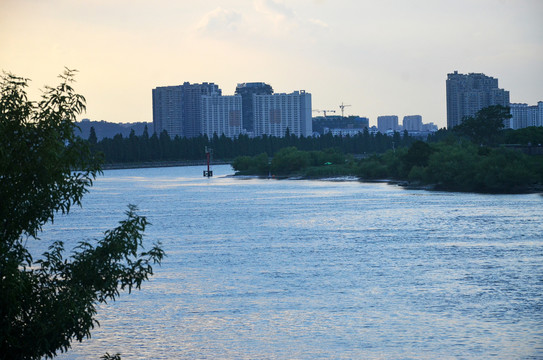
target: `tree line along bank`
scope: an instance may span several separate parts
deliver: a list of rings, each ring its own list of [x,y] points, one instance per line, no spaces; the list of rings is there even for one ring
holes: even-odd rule
[[[280,149],[288,147],[295,147],[300,150],[311,151],[323,150],[331,148],[346,154],[363,154],[382,153],[393,148],[408,146],[416,140],[405,132],[387,136],[380,133],[372,134],[366,129],[355,136],[335,136],[329,133],[318,137],[300,137],[290,134],[288,128],[284,137],[269,136],[265,135],[252,138],[246,135],[240,135],[233,139],[223,135],[210,137],[203,135],[191,138],[171,137],[165,131],[160,134],[149,135],[148,130],[144,129],[143,134],[139,136],[133,131],[125,138],[120,133],[111,138],[104,138],[98,141],[92,129],[88,139],[94,152],[103,153],[105,164],[151,162],[205,160],[205,147],[213,148],[213,158],[217,160],[229,161],[239,156],[252,156],[265,153],[272,158]]]
[[[176,161],[204,161],[206,148],[212,148],[214,160],[230,162],[239,174],[316,177],[349,175],[367,179],[390,179],[404,182],[411,185],[424,186],[447,190],[497,193],[506,192],[527,192],[540,189],[543,179],[543,127],[533,127],[516,130],[503,129],[503,123],[510,115],[506,107],[493,106],[482,110],[475,116],[467,119],[460,125],[450,130],[442,129],[431,135],[424,141],[411,137],[406,131],[388,136],[380,133],[372,134],[366,129],[354,136],[335,136],[329,133],[318,137],[299,137],[286,132],[285,137],[263,136],[251,138],[243,134],[233,139],[222,135],[209,138],[206,134],[192,138],[170,137],[166,132],[149,136],[147,129],[138,137],[133,130],[127,138],[119,135],[98,141],[92,131],[88,139],[94,152],[103,154],[106,164],[131,164]],[[531,156],[522,152],[529,149]]]
[[[251,157],[244,156],[234,159],[233,166],[238,174],[306,177],[355,176],[363,180],[389,179],[410,186],[441,190],[486,193],[512,193],[543,192],[543,127],[537,127],[514,130],[501,130],[504,120],[509,116],[505,107],[491,107],[480,111],[475,117],[469,118],[451,131],[441,130],[430,138],[428,142],[419,141],[360,159],[330,149],[323,151],[301,151],[294,147],[284,148],[277,153],[270,162],[265,154]]]

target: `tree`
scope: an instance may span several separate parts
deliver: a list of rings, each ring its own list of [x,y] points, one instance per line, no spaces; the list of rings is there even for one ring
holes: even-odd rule
[[[505,126],[505,122],[513,116],[510,113],[509,108],[497,105],[481,109],[474,117],[469,117],[463,120],[461,124],[452,129],[461,136],[464,136],[468,138],[477,145],[491,145],[497,137],[500,132]]]
[[[88,140],[91,145],[96,145],[98,140],[97,141],[97,137],[94,126],[91,126],[90,130],[90,134],[89,135]]]
[[[115,299],[121,290],[137,288],[153,273],[152,265],[160,262],[164,255],[159,242],[145,253],[143,246],[143,233],[148,223],[145,217],[137,216],[135,206],[129,206],[126,220],[121,221],[118,227],[105,233],[105,237],[95,243],[79,242],[68,257],[64,256],[65,249],[63,241],[55,241],[39,259],[35,260],[25,245],[30,241],[38,241],[44,225],[53,220],[57,213],[68,213],[73,205],[81,205],[81,199],[101,171],[99,158],[93,156],[86,141],[74,135],[76,116],[85,110],[85,98],[73,91],[74,71],[66,69],[57,88],[46,87],[41,102],[28,101],[25,90],[29,80],[6,73],[0,83],[0,336],[0,359],[31,359],[52,358],[60,351],[67,351],[74,339],[80,341],[90,336],[90,331],[97,324],[95,304]]]
[[[310,157],[308,153],[300,151],[294,147],[286,147],[278,151],[274,156],[272,160],[271,167],[272,172],[276,174],[290,174],[294,172],[298,171],[310,165]]]
[[[415,166],[424,167],[428,165],[429,158],[435,150],[427,143],[419,140],[414,142],[401,159],[403,163],[405,173],[409,175],[411,168]]]

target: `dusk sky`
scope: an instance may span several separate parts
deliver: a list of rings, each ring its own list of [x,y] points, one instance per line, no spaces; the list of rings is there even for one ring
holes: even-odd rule
[[[87,98],[87,113],[80,117],[113,122],[152,121],[152,89],[158,86],[205,82],[215,82],[223,91],[223,95],[233,95],[237,83],[261,81],[271,84],[275,92],[290,92],[303,89],[311,93],[313,109],[340,111],[341,102],[352,106],[345,108],[345,115],[367,116],[373,126],[378,115],[398,115],[401,121],[404,115],[421,114],[425,123],[432,122],[443,128],[446,124],[445,82],[447,74],[456,70],[462,73],[479,72],[498,78],[500,87],[510,91],[511,102],[523,102],[532,105],[543,99],[543,0],[414,0],[410,1],[318,0],[235,0],[213,1],[163,0],[0,0],[0,69],[32,80],[30,94],[37,101],[40,87],[58,84],[57,76],[67,67],[79,70],[75,89]]]

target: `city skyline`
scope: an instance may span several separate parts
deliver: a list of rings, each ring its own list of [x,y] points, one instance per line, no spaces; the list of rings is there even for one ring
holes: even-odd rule
[[[247,134],[252,137],[265,135],[272,136],[284,136],[287,130],[297,136],[312,136],[312,117],[311,94],[301,90],[290,93],[274,93],[270,85],[261,83],[253,83],[239,84],[237,94],[223,96],[220,88],[215,83],[193,84],[186,82],[182,85],[159,87],[152,90],[153,98],[153,128],[155,133],[161,133],[165,131],[172,137],[177,136],[191,138],[204,134],[211,137],[215,134],[234,138],[242,134]]]
[[[443,1],[417,0],[412,2],[388,1],[360,1],[298,0],[294,1],[264,0],[237,0],[196,2],[163,0],[155,4],[139,1],[81,1],[53,0],[46,2],[27,0],[5,0],[0,3],[0,69],[31,79],[30,97],[37,100],[44,85],[55,85],[64,67],[79,69],[75,89],[87,98],[87,113],[80,117],[113,122],[152,121],[152,88],[177,84],[214,82],[223,89],[224,95],[234,95],[237,83],[262,82],[273,85],[275,93],[289,92],[293,89],[304,89],[312,94],[313,109],[340,111],[339,104],[348,104],[344,114],[368,117],[374,126],[378,116],[386,114],[420,114],[425,122],[433,122],[440,127],[446,127],[446,106],[445,83],[448,73],[483,73],[499,79],[501,88],[509,90],[512,103],[537,104],[543,97],[543,34],[539,20],[543,12],[543,2],[533,0],[509,1],[480,0]]]

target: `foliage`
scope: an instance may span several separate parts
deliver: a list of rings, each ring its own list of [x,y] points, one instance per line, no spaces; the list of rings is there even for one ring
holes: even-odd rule
[[[270,171],[270,167],[268,155],[266,153],[262,153],[254,157],[246,156],[241,156],[234,159],[232,166],[234,170],[241,174],[245,173],[247,174],[266,175]]]
[[[307,177],[316,177],[354,175],[367,180],[383,179],[407,181],[412,184],[430,186],[443,190],[491,193],[514,193],[532,191],[543,186],[543,160],[541,156],[528,156],[517,150],[496,146],[503,143],[536,144],[543,142],[543,128],[530,128],[518,130],[501,130],[505,121],[510,118],[508,108],[494,106],[482,110],[474,117],[466,120],[462,125],[451,130],[442,129],[429,138],[427,142],[415,141],[404,133],[403,137],[397,132],[392,138],[381,134],[371,135],[367,130],[354,137],[337,138],[328,133],[318,140],[334,146],[324,150],[309,150],[292,146],[281,149],[275,153],[267,153],[273,156],[272,173],[280,175],[297,175]],[[252,164],[254,158],[247,156],[236,159],[234,168],[238,171],[242,169],[248,174],[258,174],[248,164]],[[374,154],[370,156],[364,156],[357,164],[343,153],[345,148],[348,152],[360,154],[367,144],[373,144]],[[391,144],[398,145],[393,148],[385,144]]]
[[[99,171],[99,163],[91,155],[85,142],[74,136],[74,127],[75,115],[84,110],[84,97],[74,94],[70,84],[73,74],[69,72],[62,76],[63,82],[56,88],[46,88],[43,98],[38,104],[28,101],[24,89],[27,85],[27,80],[10,75],[4,76],[1,86],[0,115],[0,169],[1,179],[0,196],[2,200],[0,207],[1,235],[9,247],[14,246],[19,235],[23,233],[35,237],[43,225],[51,219],[58,210],[65,214],[73,204],[79,205],[82,197]]]
[[[530,144],[534,146],[539,146],[543,145],[543,127],[535,127],[531,126],[533,127],[529,127],[516,130],[508,130],[504,131],[502,143],[507,144],[515,144],[526,145]]]
[[[94,127],[91,127],[90,130],[89,138],[88,139],[89,143],[93,146],[97,144],[97,136]]]
[[[409,146],[414,140],[410,137],[396,133],[391,137],[380,133],[372,134],[366,129],[355,136],[334,136],[330,133],[317,137],[298,137],[292,134],[284,137],[265,136],[250,138],[246,135],[240,135],[232,140],[224,135],[219,136],[215,135],[210,138],[204,135],[198,137],[188,138],[176,136],[172,138],[165,132],[150,136],[145,131],[143,135],[138,136],[133,133],[124,138],[120,133],[111,138],[105,138],[97,142],[93,149],[104,154],[106,163],[132,163],[156,161],[173,161],[200,160],[205,159],[204,147],[214,148],[214,159],[230,160],[240,156],[253,156],[264,153],[272,157],[281,149],[288,147],[294,147],[303,151],[327,151],[326,149],[335,149],[340,153],[350,154],[381,153],[393,148],[393,143],[396,148]]]
[[[487,145],[493,145],[495,144],[501,129],[503,129],[505,122],[512,117],[508,108],[498,105],[496,105],[481,109],[474,117],[465,118],[460,125],[454,127],[454,131],[461,136],[465,136],[466,137],[476,144]]]
[[[153,273],[152,264],[160,263],[164,253],[157,243],[149,252],[143,252],[143,232],[148,223],[145,217],[137,216],[135,207],[130,206],[125,220],[121,221],[118,227],[105,233],[105,237],[94,244],[81,241],[68,258],[64,256],[64,243],[56,240],[41,257],[35,260],[26,246],[29,241],[37,241],[44,225],[53,221],[57,213],[68,213],[73,205],[81,205],[81,200],[100,171],[100,158],[92,155],[87,142],[74,136],[75,117],[85,109],[85,99],[74,92],[72,85],[74,72],[67,69],[61,77],[61,84],[54,88],[46,87],[41,101],[37,103],[28,100],[25,89],[29,80],[9,74],[4,75],[0,84],[0,223],[0,359],[37,359],[54,357],[58,351],[67,351],[74,339],[80,341],[89,336],[92,328],[98,324],[94,317],[97,303],[115,300],[120,290],[137,288]]]
[[[404,164],[406,164],[410,167],[415,166],[427,166],[428,162],[431,155],[434,151],[427,143],[420,141],[416,141],[408,150],[403,159]]]
[[[235,171],[247,171],[253,167],[253,157],[247,156],[239,156],[234,159],[231,165]]]
[[[537,173],[531,165],[531,159],[520,152],[501,148],[491,149],[487,148],[483,151],[474,145],[465,145],[461,146],[441,146],[434,156],[433,155],[426,170],[424,182],[436,184],[440,187],[451,190],[496,193],[522,192],[526,186],[532,185],[538,181]]]
[[[310,162],[310,155],[306,152],[300,151],[295,147],[288,147],[280,150],[276,153],[272,160],[271,166],[271,170],[273,174],[291,174],[299,171],[309,166]]]
[[[439,189],[455,191],[464,191],[488,193],[512,193],[529,191],[534,185],[543,183],[543,165],[541,165],[541,157],[528,156],[518,151],[502,148],[479,147],[469,142],[459,142],[451,144],[446,142],[442,142],[434,144],[425,144],[415,143],[408,150],[395,153],[391,151],[379,156],[374,156],[360,161],[358,175],[364,179],[390,179],[407,180],[412,183],[433,185]]]
[[[428,135],[427,140],[428,143],[444,142],[451,143],[455,141],[456,141],[456,136],[452,131],[445,128],[444,128],[439,129],[439,130]]]
[[[353,163],[352,157],[347,157],[337,149],[327,149],[323,151],[305,151],[299,150],[295,147],[287,147],[278,151],[270,162],[267,154],[263,153],[253,157],[247,156],[240,156],[234,159],[232,166],[238,175],[278,175],[282,176],[287,175],[301,175],[307,177],[338,176],[349,175],[353,175],[355,171],[352,167]]]
[[[321,151],[311,151],[309,155],[310,155],[310,163],[312,166],[333,165],[340,165],[345,163],[346,159],[345,155],[337,148],[331,148]]]
[[[381,155],[374,155],[366,159],[362,159],[359,163],[357,174],[363,179],[375,180],[378,179],[396,179],[402,176],[402,171],[404,167],[401,160],[404,158],[407,151],[406,149],[399,149],[395,151],[390,150]]]
[[[357,175],[363,179],[370,180],[381,179],[385,179],[389,176],[388,167],[382,160],[382,158],[376,155],[374,155],[369,158],[362,160],[359,165]]]
[[[410,173],[413,167],[417,167],[422,168],[428,165],[430,157],[435,150],[431,147],[428,143],[420,141],[415,141],[411,146],[401,160],[403,165],[402,172],[403,178]]]

